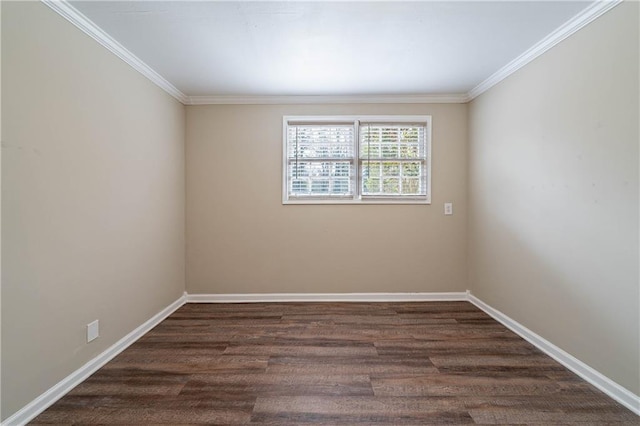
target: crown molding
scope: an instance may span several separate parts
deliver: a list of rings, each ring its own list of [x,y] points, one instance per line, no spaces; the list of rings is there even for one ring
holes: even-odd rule
[[[183,104],[187,103],[188,97],[149,66],[115,40],[65,0],[40,0],[46,5],[99,43],[117,56],[129,65]]]
[[[358,103],[396,103],[403,104],[458,103],[465,103],[470,100],[467,94],[439,94],[417,95],[323,95],[261,96],[187,96],[140,59],[110,36],[93,22],[76,9],[66,0],[40,0],[46,5],[84,32],[172,96],[185,105],[241,104],[335,104]]]
[[[335,104],[358,103],[379,103],[383,104],[388,103],[409,104],[413,103],[418,104],[443,103],[465,103],[469,101],[467,94],[433,94],[431,95],[341,95],[333,96],[329,95],[291,96],[189,96],[186,105],[193,105],[238,104]]]
[[[188,96],[182,92],[105,32],[65,0],[40,0],[46,5],[91,37],[176,99],[186,105],[249,104],[322,104],[370,103],[387,104],[393,103],[404,104],[467,103],[497,84],[527,64],[622,2],[624,0],[598,0],[519,56],[472,89],[468,93],[450,94],[401,95],[326,95],[258,96]]]
[[[469,102],[500,82],[553,47],[619,4],[624,0],[599,0],[589,6],[526,51],[493,74],[468,92],[467,96]]]

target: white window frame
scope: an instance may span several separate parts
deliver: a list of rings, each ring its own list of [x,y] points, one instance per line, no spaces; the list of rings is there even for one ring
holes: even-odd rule
[[[424,204],[431,204],[432,163],[431,159],[432,117],[428,115],[360,115],[338,116],[288,116],[283,116],[282,139],[283,143],[282,158],[282,204]],[[355,172],[354,193],[353,197],[330,198],[302,197],[289,198],[288,189],[288,163],[287,140],[289,122],[319,123],[336,124],[353,123],[354,129],[354,162]],[[395,196],[386,196],[377,198],[368,196],[363,198],[361,193],[360,138],[359,132],[360,122],[391,123],[424,123],[426,127],[425,131],[426,173],[426,196],[399,195]]]

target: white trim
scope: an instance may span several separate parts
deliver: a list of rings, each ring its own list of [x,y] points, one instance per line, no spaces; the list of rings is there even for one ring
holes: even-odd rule
[[[364,200],[366,199],[355,199],[351,198],[339,199],[306,199],[302,198],[298,199],[289,199],[281,203],[284,205],[344,205],[342,204],[351,205],[431,205],[431,200],[427,198],[417,199],[405,199],[398,197],[399,198],[381,199],[383,198]]]
[[[154,83],[183,104],[187,103],[188,97],[149,66],[128,50],[109,35],[65,0],[40,0],[46,5],[84,32]]]
[[[29,403],[4,421],[1,425],[22,425],[27,423],[37,416],[112,359],[123,351],[133,343],[186,303],[187,298],[186,291],[182,296],[121,339],[113,345],[62,380]]]
[[[472,303],[479,308],[517,334],[535,346],[549,356],[627,408],[636,414],[640,416],[640,396],[636,395],[578,359],[501,312],[487,304],[475,296],[468,292],[468,301]]]
[[[193,105],[238,104],[343,104],[347,103],[362,104],[386,104],[390,103],[405,104],[464,103],[470,100],[467,94],[433,94],[429,95],[358,95],[354,96],[346,95],[315,95],[306,96],[302,95],[284,96],[225,96],[221,95],[207,96],[189,96],[186,105]]]
[[[581,12],[555,30],[519,56],[501,68],[489,77],[472,89],[466,94],[469,102],[509,76],[573,34],[599,17],[622,2],[624,0],[599,0],[586,8]]]
[[[187,294],[187,303],[253,303],[276,302],[406,302],[429,301],[467,301],[466,293],[460,292],[424,293],[418,292],[395,292],[391,293],[275,293],[231,294]]]

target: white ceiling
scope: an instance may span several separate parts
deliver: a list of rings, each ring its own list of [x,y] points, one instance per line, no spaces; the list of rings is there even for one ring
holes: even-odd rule
[[[109,1],[72,1],[71,5],[187,96],[364,95],[457,94],[468,92],[590,5],[593,1],[509,1],[317,2]]]

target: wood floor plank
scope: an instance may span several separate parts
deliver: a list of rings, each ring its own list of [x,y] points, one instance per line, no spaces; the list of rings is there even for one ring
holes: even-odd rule
[[[304,345],[306,346],[297,346],[293,347],[280,345],[267,345],[263,346],[251,345],[235,345],[227,347],[223,354],[238,354],[257,355],[278,356],[282,357],[291,356],[348,356],[359,357],[376,356],[378,353],[373,345],[366,347],[350,347],[346,346],[340,347],[314,346]]]
[[[448,424],[453,422],[457,424],[473,423],[472,419],[462,403],[457,398],[439,398],[375,397],[324,397],[296,396],[274,397],[258,397],[255,405],[253,421],[259,418],[268,419],[270,415],[280,416],[284,413],[295,416],[304,421],[305,415],[318,416],[331,416],[335,419],[357,419],[358,423],[396,422],[400,424],[407,421],[415,423],[420,422],[424,424]]]
[[[227,355],[212,355],[208,357],[177,357],[167,360],[150,358],[146,358],[135,361],[130,359],[129,354],[123,354],[121,360],[116,358],[111,362],[105,365],[102,369],[131,369],[136,368],[149,371],[161,372],[162,374],[169,373],[194,374],[209,372],[217,372],[221,373],[254,370],[263,371],[267,368],[269,357],[261,356]]]
[[[615,412],[620,415],[620,419],[635,420],[637,425],[640,419],[630,411],[622,408],[620,404],[613,400],[604,396],[600,391],[592,388],[592,391],[578,393],[571,391],[563,391],[550,395],[503,396],[485,395],[481,396],[475,395],[468,396],[461,400],[469,410],[480,410],[488,408],[499,410],[504,409],[514,410],[521,409],[546,411],[577,412],[591,412],[596,413],[600,410],[609,413]],[[570,416],[564,420],[571,421]]]
[[[142,408],[131,405],[127,409],[98,407],[90,410],[84,409],[78,409],[71,411],[53,407],[49,409],[35,420],[32,424],[75,424],[82,423],[94,425],[103,424],[137,425],[142,424],[165,424],[172,425],[183,423],[188,419],[188,424],[217,424],[222,425],[245,424],[249,423],[251,419],[251,411],[215,409],[167,409],[162,407]]]
[[[444,356],[430,356],[429,358],[434,365],[439,368],[472,367],[506,367],[525,368],[529,367],[542,368],[560,368],[561,366],[554,360],[549,357],[542,354],[534,354],[532,355],[515,355],[509,356],[483,355]]]
[[[361,384],[369,386],[370,382],[369,375],[359,374],[361,375],[327,375],[321,374],[299,375],[269,374],[247,374],[240,373],[236,374],[195,374],[190,376],[190,380],[196,381],[218,386],[222,386],[232,384],[245,386],[257,384],[262,385],[281,385],[285,384],[298,385],[307,385],[312,386],[320,384]]]
[[[334,324],[369,325],[400,325],[404,326],[409,325],[423,325],[456,324],[457,320],[453,318],[431,318],[423,316],[417,316],[413,318],[401,317],[398,315],[344,315],[328,314],[306,315],[297,314],[295,315],[283,315],[282,321],[325,322]]]
[[[160,375],[155,372],[151,372],[145,375],[133,374],[128,369],[115,369],[113,370],[106,370],[109,374],[105,374],[105,370],[100,370],[82,383],[70,391],[67,395],[80,395],[84,396],[95,395],[124,395],[128,396],[149,395],[178,395],[189,379],[189,375],[178,375],[164,374]]]
[[[364,425],[495,424],[638,425],[640,418],[612,400],[468,302],[454,302],[386,303],[302,303],[186,304],[33,420],[33,424],[128,424],[181,424]]]
[[[434,340],[418,340],[414,339],[402,340],[381,340],[374,343],[378,354],[392,356],[410,356],[417,357],[475,355],[496,355],[500,356],[521,355],[529,355],[538,353],[538,351],[525,341],[521,339],[482,339],[474,338],[476,339]]]
[[[633,421],[629,416],[621,416],[617,411],[613,412],[609,412],[605,410],[599,409],[597,414],[589,412],[575,413],[568,413],[560,411],[548,411],[528,409],[524,408],[510,409],[483,408],[469,411],[476,424],[496,424],[501,425],[508,424],[512,425],[521,424],[554,424],[571,422],[583,424],[588,423],[601,425],[605,424],[620,423],[625,423]],[[628,424],[639,424],[636,421]]]
[[[373,396],[373,390],[368,375],[316,375],[246,374],[200,374],[192,376],[191,380],[182,388],[180,395],[200,395],[204,397],[209,397],[209,393],[222,391],[241,392],[247,395],[293,396],[297,395],[318,396]]]
[[[272,374],[315,374],[319,373],[326,374],[358,374],[377,375],[398,373],[417,374],[425,374],[438,372],[429,359],[421,359],[386,357],[333,357],[329,359],[297,356],[298,357],[272,357],[267,368],[267,373]]]
[[[372,377],[371,381],[375,396],[443,396],[510,395],[546,395],[560,392],[563,387],[546,378],[518,377],[492,377],[464,376],[437,373],[423,376],[405,375],[398,377]]]

